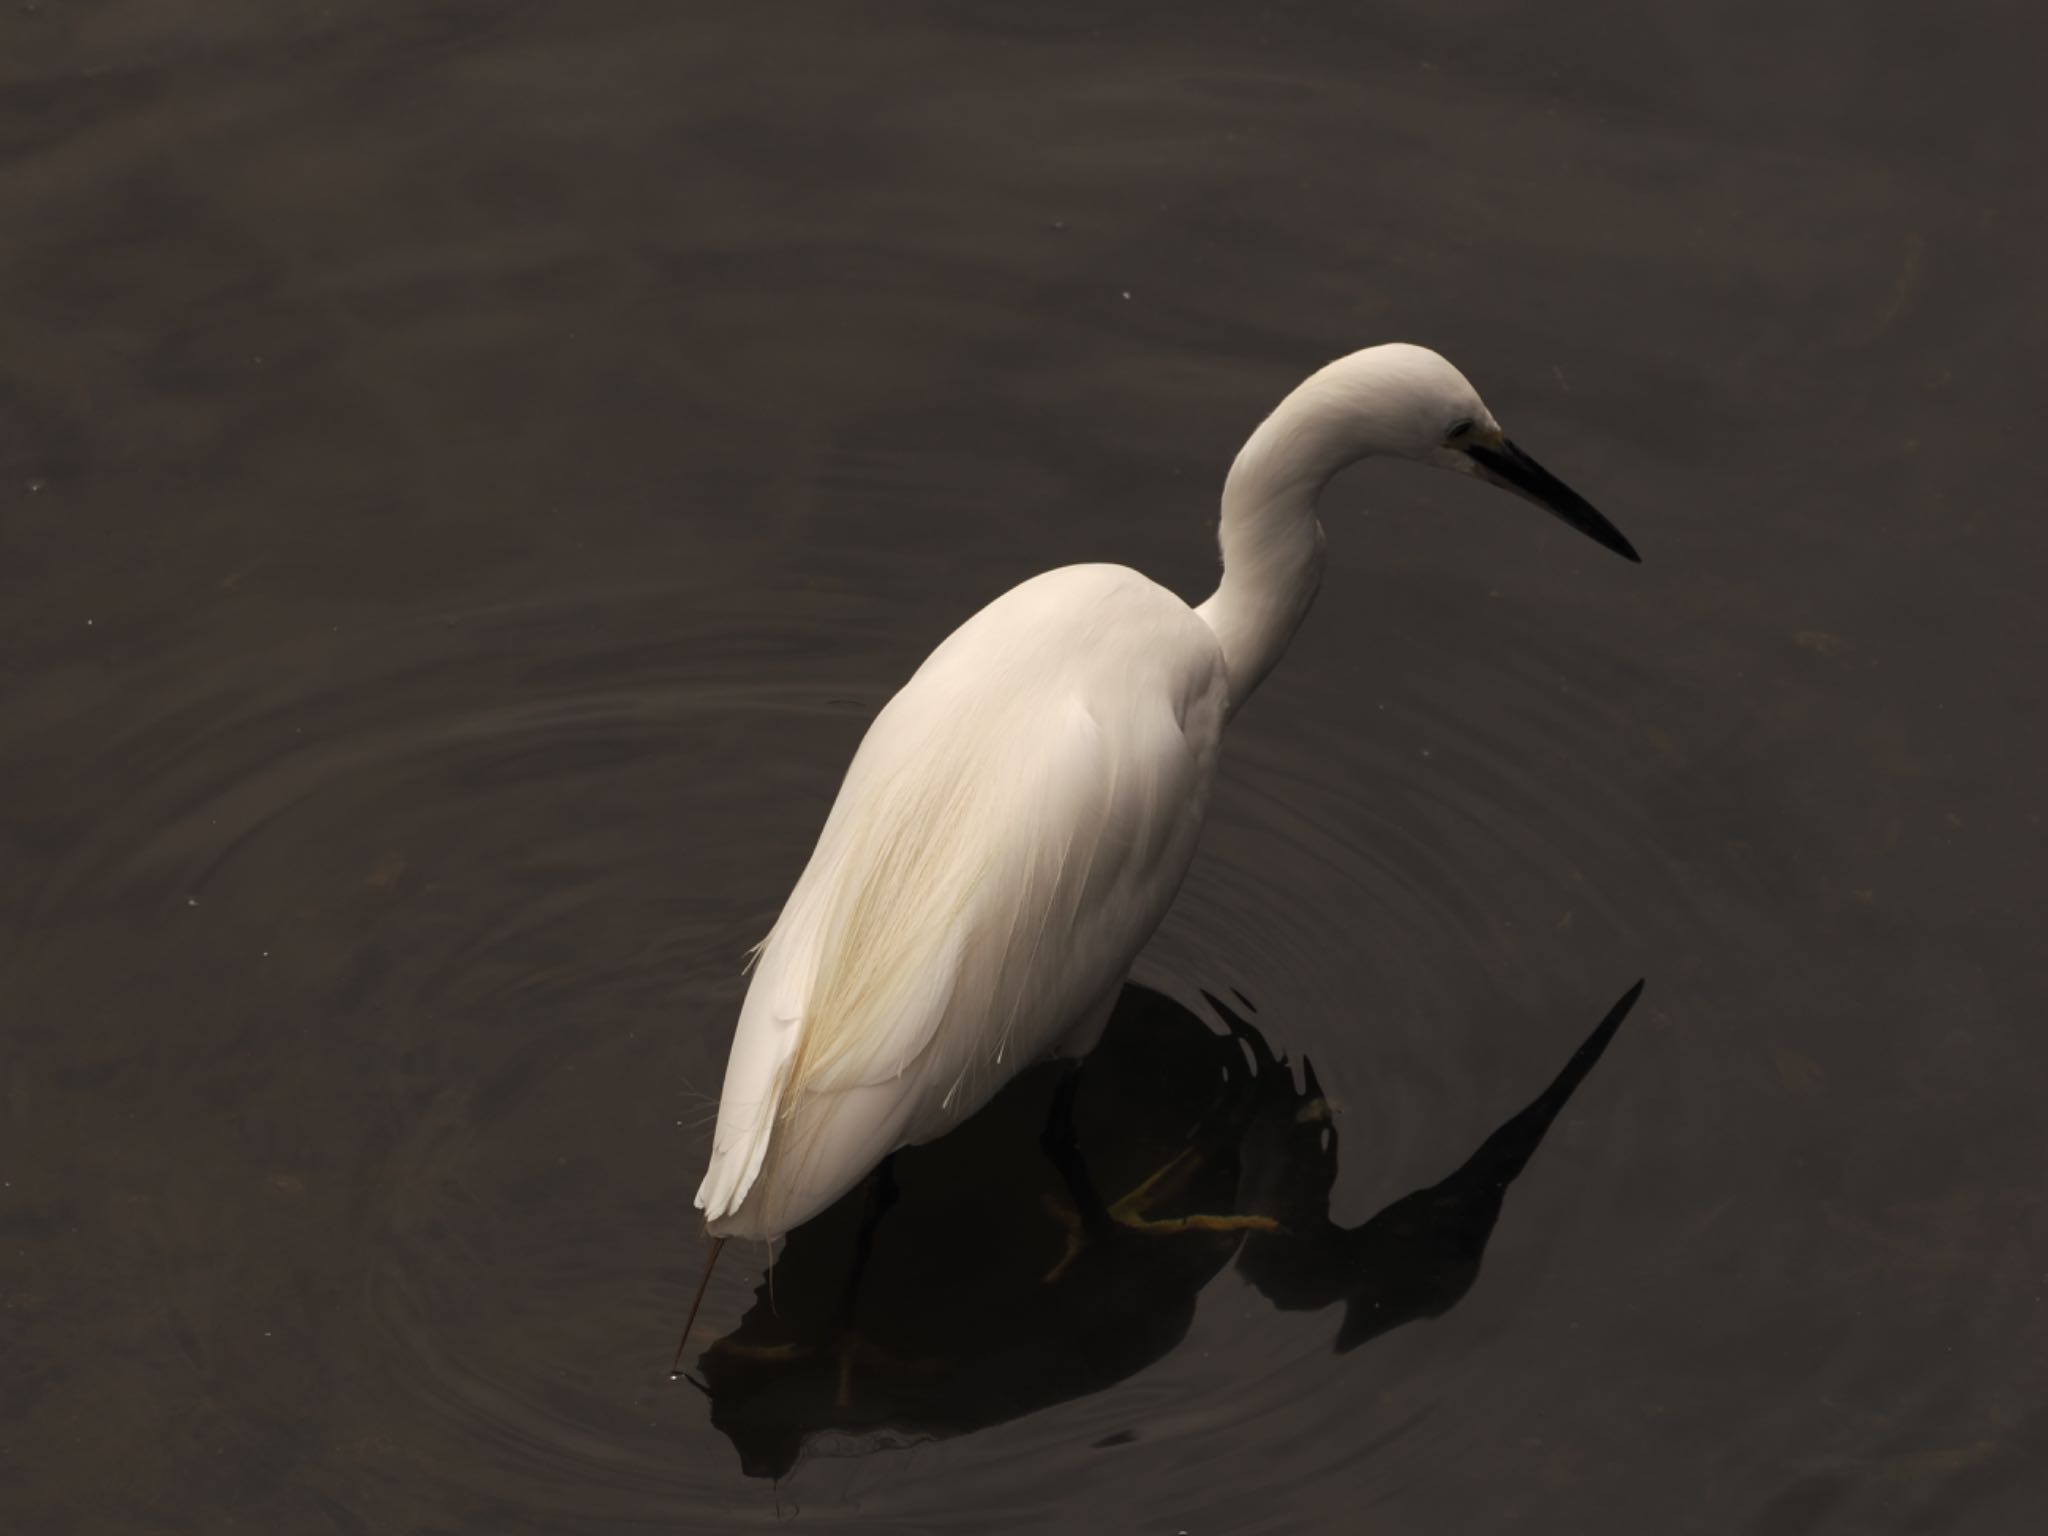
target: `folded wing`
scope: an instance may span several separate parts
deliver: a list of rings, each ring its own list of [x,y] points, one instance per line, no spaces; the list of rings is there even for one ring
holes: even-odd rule
[[[779,1231],[821,1208],[897,1144],[926,1138],[979,1106],[1018,1066],[1044,1052],[1076,1012],[1117,981],[1166,908],[1191,852],[1221,713],[1221,673],[1205,628],[1189,632],[1199,687],[1158,675],[1156,647],[1137,673],[1099,646],[1065,668],[1017,667],[1008,635],[987,633],[1005,598],[953,637],[877,718],[852,765],[810,862],[761,950],[729,1062],[712,1159],[697,1200],[715,1229],[738,1214],[768,1167],[785,1190],[740,1227]]]

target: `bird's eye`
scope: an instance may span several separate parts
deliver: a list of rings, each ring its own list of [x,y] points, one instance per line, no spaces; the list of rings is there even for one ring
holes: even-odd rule
[[[1474,419],[1461,419],[1451,427],[1446,435],[1446,443],[1455,444],[1472,432],[1476,425]]]

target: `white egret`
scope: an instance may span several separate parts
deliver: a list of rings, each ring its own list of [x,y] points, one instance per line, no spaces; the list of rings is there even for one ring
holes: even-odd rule
[[[1220,586],[1197,608],[1128,567],[1083,564],[1043,573],[997,598],[948,636],[879,714],[856,752],[810,860],[757,954],[730,1053],[708,1169],[695,1199],[717,1250],[730,1235],[772,1240],[829,1206],[896,1148],[933,1139],[982,1106],[1019,1069],[1049,1054],[1080,1057],[1096,1042],[1132,960],[1163,917],[1193,856],[1225,723],[1278,660],[1318,591],[1324,547],[1316,500],[1335,473],[1369,455],[1410,459],[1511,488],[1632,561],[1636,552],[1607,520],[1510,442],[1469,382],[1440,355],[1419,346],[1389,343],[1328,364],[1288,395],[1239,452],[1222,490]]]

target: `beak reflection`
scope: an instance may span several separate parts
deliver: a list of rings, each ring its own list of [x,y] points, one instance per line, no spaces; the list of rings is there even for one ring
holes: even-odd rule
[[[1166,996],[1129,985],[1085,1071],[1066,1156],[1048,1134],[1062,1069],[1033,1067],[944,1140],[899,1153],[886,1216],[858,1190],[792,1234],[746,1316],[698,1359],[713,1425],[732,1440],[746,1474],[777,1479],[793,1469],[815,1437],[829,1437],[840,1455],[963,1435],[1108,1389],[1170,1354],[1187,1336],[1201,1291],[1231,1264],[1280,1310],[1344,1309],[1334,1342],[1341,1353],[1406,1322],[1445,1313],[1471,1288],[1509,1188],[1610,1042],[1642,989],[1639,982],[1609,1012],[1546,1089],[1486,1138],[1460,1168],[1354,1228],[1331,1218],[1340,1135],[1307,1059],[1296,1070],[1245,1017],[1211,996],[1227,1035]]]

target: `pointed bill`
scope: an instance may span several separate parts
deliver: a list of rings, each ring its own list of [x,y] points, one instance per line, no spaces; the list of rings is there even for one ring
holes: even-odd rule
[[[1631,561],[1640,563],[1640,557],[1625,536],[1603,515],[1504,436],[1496,444],[1474,444],[1465,450],[1474,462],[1481,478],[1518,494],[1551,512],[1570,526]]]

